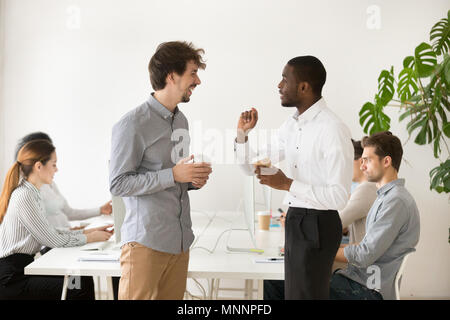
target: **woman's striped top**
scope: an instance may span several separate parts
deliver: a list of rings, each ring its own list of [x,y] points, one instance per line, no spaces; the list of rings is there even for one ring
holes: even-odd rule
[[[23,178],[17,187],[12,193],[7,210],[2,223],[0,225],[0,259],[16,253],[21,253],[33,255],[37,253],[43,246],[52,247],[66,247],[79,246],[86,243],[86,237],[81,230],[74,231],[66,230],[58,230],[49,223],[46,217],[40,191],[32,184]]]

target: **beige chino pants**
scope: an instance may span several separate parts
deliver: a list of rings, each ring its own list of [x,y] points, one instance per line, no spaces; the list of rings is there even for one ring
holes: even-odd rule
[[[122,273],[119,285],[119,300],[179,300],[183,299],[186,286],[189,258],[189,251],[178,254],[173,254],[157,251],[135,242],[131,242],[124,245],[122,249],[120,261]]]

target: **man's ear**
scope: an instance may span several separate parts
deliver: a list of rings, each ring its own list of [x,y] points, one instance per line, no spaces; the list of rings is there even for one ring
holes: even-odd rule
[[[175,79],[174,78],[174,74],[172,71],[170,74],[169,72],[166,78],[166,82],[167,84],[169,83],[174,84]]]
[[[387,168],[390,166],[392,166],[392,158],[390,156],[386,156],[385,158],[384,156],[383,163],[384,167]]]
[[[298,88],[298,92],[299,92],[303,94],[307,92],[307,91],[311,89],[311,88],[308,82],[302,81],[300,83],[299,81]]]

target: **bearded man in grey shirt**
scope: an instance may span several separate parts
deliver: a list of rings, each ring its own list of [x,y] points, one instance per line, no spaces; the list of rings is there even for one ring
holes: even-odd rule
[[[342,245],[336,256],[335,261],[348,263],[348,268],[336,271],[330,282],[330,299],[395,299],[394,281],[404,257],[409,253],[414,251],[419,240],[420,228],[420,221],[418,208],[413,198],[404,186],[406,180],[397,178],[403,152],[400,140],[387,131],[373,134],[362,139],[363,152],[361,169],[367,177],[368,181],[377,183],[377,197],[367,216],[366,223],[366,234],[360,243],[353,245]]]
[[[122,274],[119,286],[119,299],[182,299],[186,286],[189,257],[189,248],[194,238],[190,213],[188,190],[202,188],[206,183],[212,170],[210,163],[196,162],[193,156],[188,157],[190,140],[187,120],[176,104],[189,102],[192,92],[201,82],[197,73],[199,68],[204,69],[206,66],[202,59],[203,49],[197,49],[190,43],[176,42],[161,43],[149,63],[150,81],[155,92],[151,94],[148,100],[122,117],[113,127],[110,166],[110,190],[113,195],[122,197],[127,211],[121,230],[122,250],[120,261]]]

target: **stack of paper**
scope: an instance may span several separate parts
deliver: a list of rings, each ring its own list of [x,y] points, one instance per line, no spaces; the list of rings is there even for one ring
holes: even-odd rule
[[[88,261],[107,262],[119,262],[120,260],[120,252],[114,251],[109,251],[111,252],[102,251],[104,252],[89,253],[78,258],[79,261]]]

